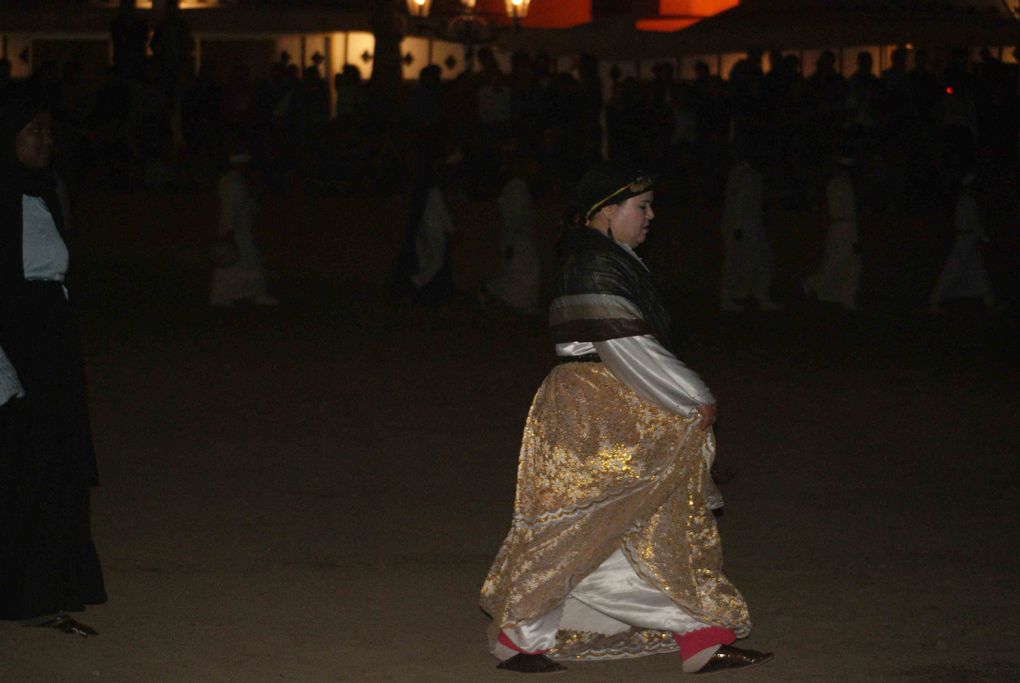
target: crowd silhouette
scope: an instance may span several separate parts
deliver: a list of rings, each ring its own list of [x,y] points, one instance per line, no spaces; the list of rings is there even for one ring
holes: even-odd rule
[[[973,63],[968,50],[895,49],[887,68],[879,73],[868,50],[856,54],[856,71],[844,78],[832,51],[823,51],[809,70],[791,53],[753,49],[722,78],[699,61],[692,80],[679,79],[673,62],[657,63],[648,81],[601,68],[596,58],[579,54],[571,71],[557,71],[549,54],[514,52],[505,72],[490,47],[481,47],[458,76],[443,82],[440,67],[430,64],[399,93],[377,91],[354,65],[346,65],[330,84],[323,76],[324,58],[316,53],[304,67],[284,51],[273,65],[253,65],[265,78],[253,79],[251,64],[203,61],[196,73],[193,37],[186,20],[173,2],[152,30],[128,1],[111,25],[112,63],[104,74],[80,59],[36,64],[29,80],[52,101],[60,129],[64,156],[76,179],[120,187],[210,187],[235,140],[243,140],[279,185],[289,173],[316,191],[390,194],[401,190],[425,158],[459,147],[472,194],[490,193],[496,151],[509,140],[539,162],[548,178],[571,183],[598,159],[638,159],[658,173],[676,193],[716,202],[721,200],[734,144],[752,144],[773,192],[790,205],[817,200],[820,192],[819,170],[836,155],[852,148],[871,182],[864,201],[910,204],[929,201],[943,174],[961,154],[999,173],[1017,166],[1017,64],[1001,61],[988,49]],[[0,98],[10,83],[10,63],[0,61]]]
[[[879,72],[869,51],[856,53],[856,71],[844,78],[832,51],[823,51],[814,64],[804,66],[794,54],[753,49],[722,78],[701,62],[694,64],[694,79],[679,78],[673,61],[656,64],[649,80],[622,75],[618,68],[602,69],[597,58],[579,54],[571,71],[556,70],[548,53],[513,52],[505,71],[491,48],[480,47],[457,76],[443,81],[440,66],[427,66],[399,92],[382,92],[350,64],[327,83],[320,54],[303,67],[284,51],[272,65],[222,64],[206,59],[196,71],[192,35],[183,16],[171,10],[152,29],[127,3],[112,25],[113,62],[102,74],[84,60],[37,63],[29,80],[54,106],[63,175],[75,186],[136,190],[208,191],[216,185],[231,152],[244,147],[271,192],[283,193],[297,187],[311,194],[392,196],[405,193],[440,160],[458,152],[460,184],[472,198],[494,198],[501,186],[502,151],[509,145],[539,168],[539,187],[568,189],[595,161],[638,161],[660,177],[658,201],[722,205],[728,173],[738,157],[751,160],[764,177],[768,198],[788,209],[822,206],[829,171],[840,158],[853,157],[857,203],[866,211],[951,210],[960,177],[974,170],[994,188],[991,211],[1001,217],[1014,215],[1019,121],[1017,66],[984,49],[974,61],[969,50],[895,49],[887,68]],[[0,59],[0,100],[11,86],[10,63]]]

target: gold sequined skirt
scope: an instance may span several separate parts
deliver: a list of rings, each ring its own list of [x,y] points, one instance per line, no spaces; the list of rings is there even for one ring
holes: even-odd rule
[[[713,490],[705,456],[709,433],[695,429],[696,418],[685,418],[648,403],[615,378],[602,363],[568,363],[554,368],[535,395],[523,434],[513,523],[481,590],[481,606],[493,619],[489,637],[495,641],[501,629],[532,621],[559,605],[576,584],[622,547],[638,574],[670,596],[680,608],[703,623],[730,628],[742,637],[750,631],[749,613],[742,596],[723,574],[721,545],[714,517],[705,501]],[[670,633],[635,628],[616,636],[560,631],[551,657],[583,659],[640,655],[676,649]]]

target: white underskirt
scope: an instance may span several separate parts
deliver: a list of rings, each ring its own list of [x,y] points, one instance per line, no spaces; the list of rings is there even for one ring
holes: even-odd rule
[[[503,630],[506,636],[521,649],[528,652],[545,651],[555,646],[557,630],[564,629],[614,635],[634,627],[670,631],[681,634],[704,628],[708,626],[693,618],[676,605],[668,596],[638,575],[621,549],[617,549],[607,560],[578,584],[560,605],[536,620]],[[517,652],[497,642],[492,647],[493,654],[501,660],[514,656]]]

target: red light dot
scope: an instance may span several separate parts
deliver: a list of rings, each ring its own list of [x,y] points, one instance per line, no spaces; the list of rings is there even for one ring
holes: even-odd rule
[[[947,86],[945,90],[946,94],[952,95],[953,93],[954,95],[954,90],[951,86]]]

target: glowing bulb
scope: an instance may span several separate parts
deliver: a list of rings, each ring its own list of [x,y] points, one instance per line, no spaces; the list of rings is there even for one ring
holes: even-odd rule
[[[412,16],[422,18],[428,17],[431,8],[432,0],[406,0],[408,13]]]
[[[516,22],[523,18],[528,14],[528,10],[531,0],[505,0],[506,15]]]

